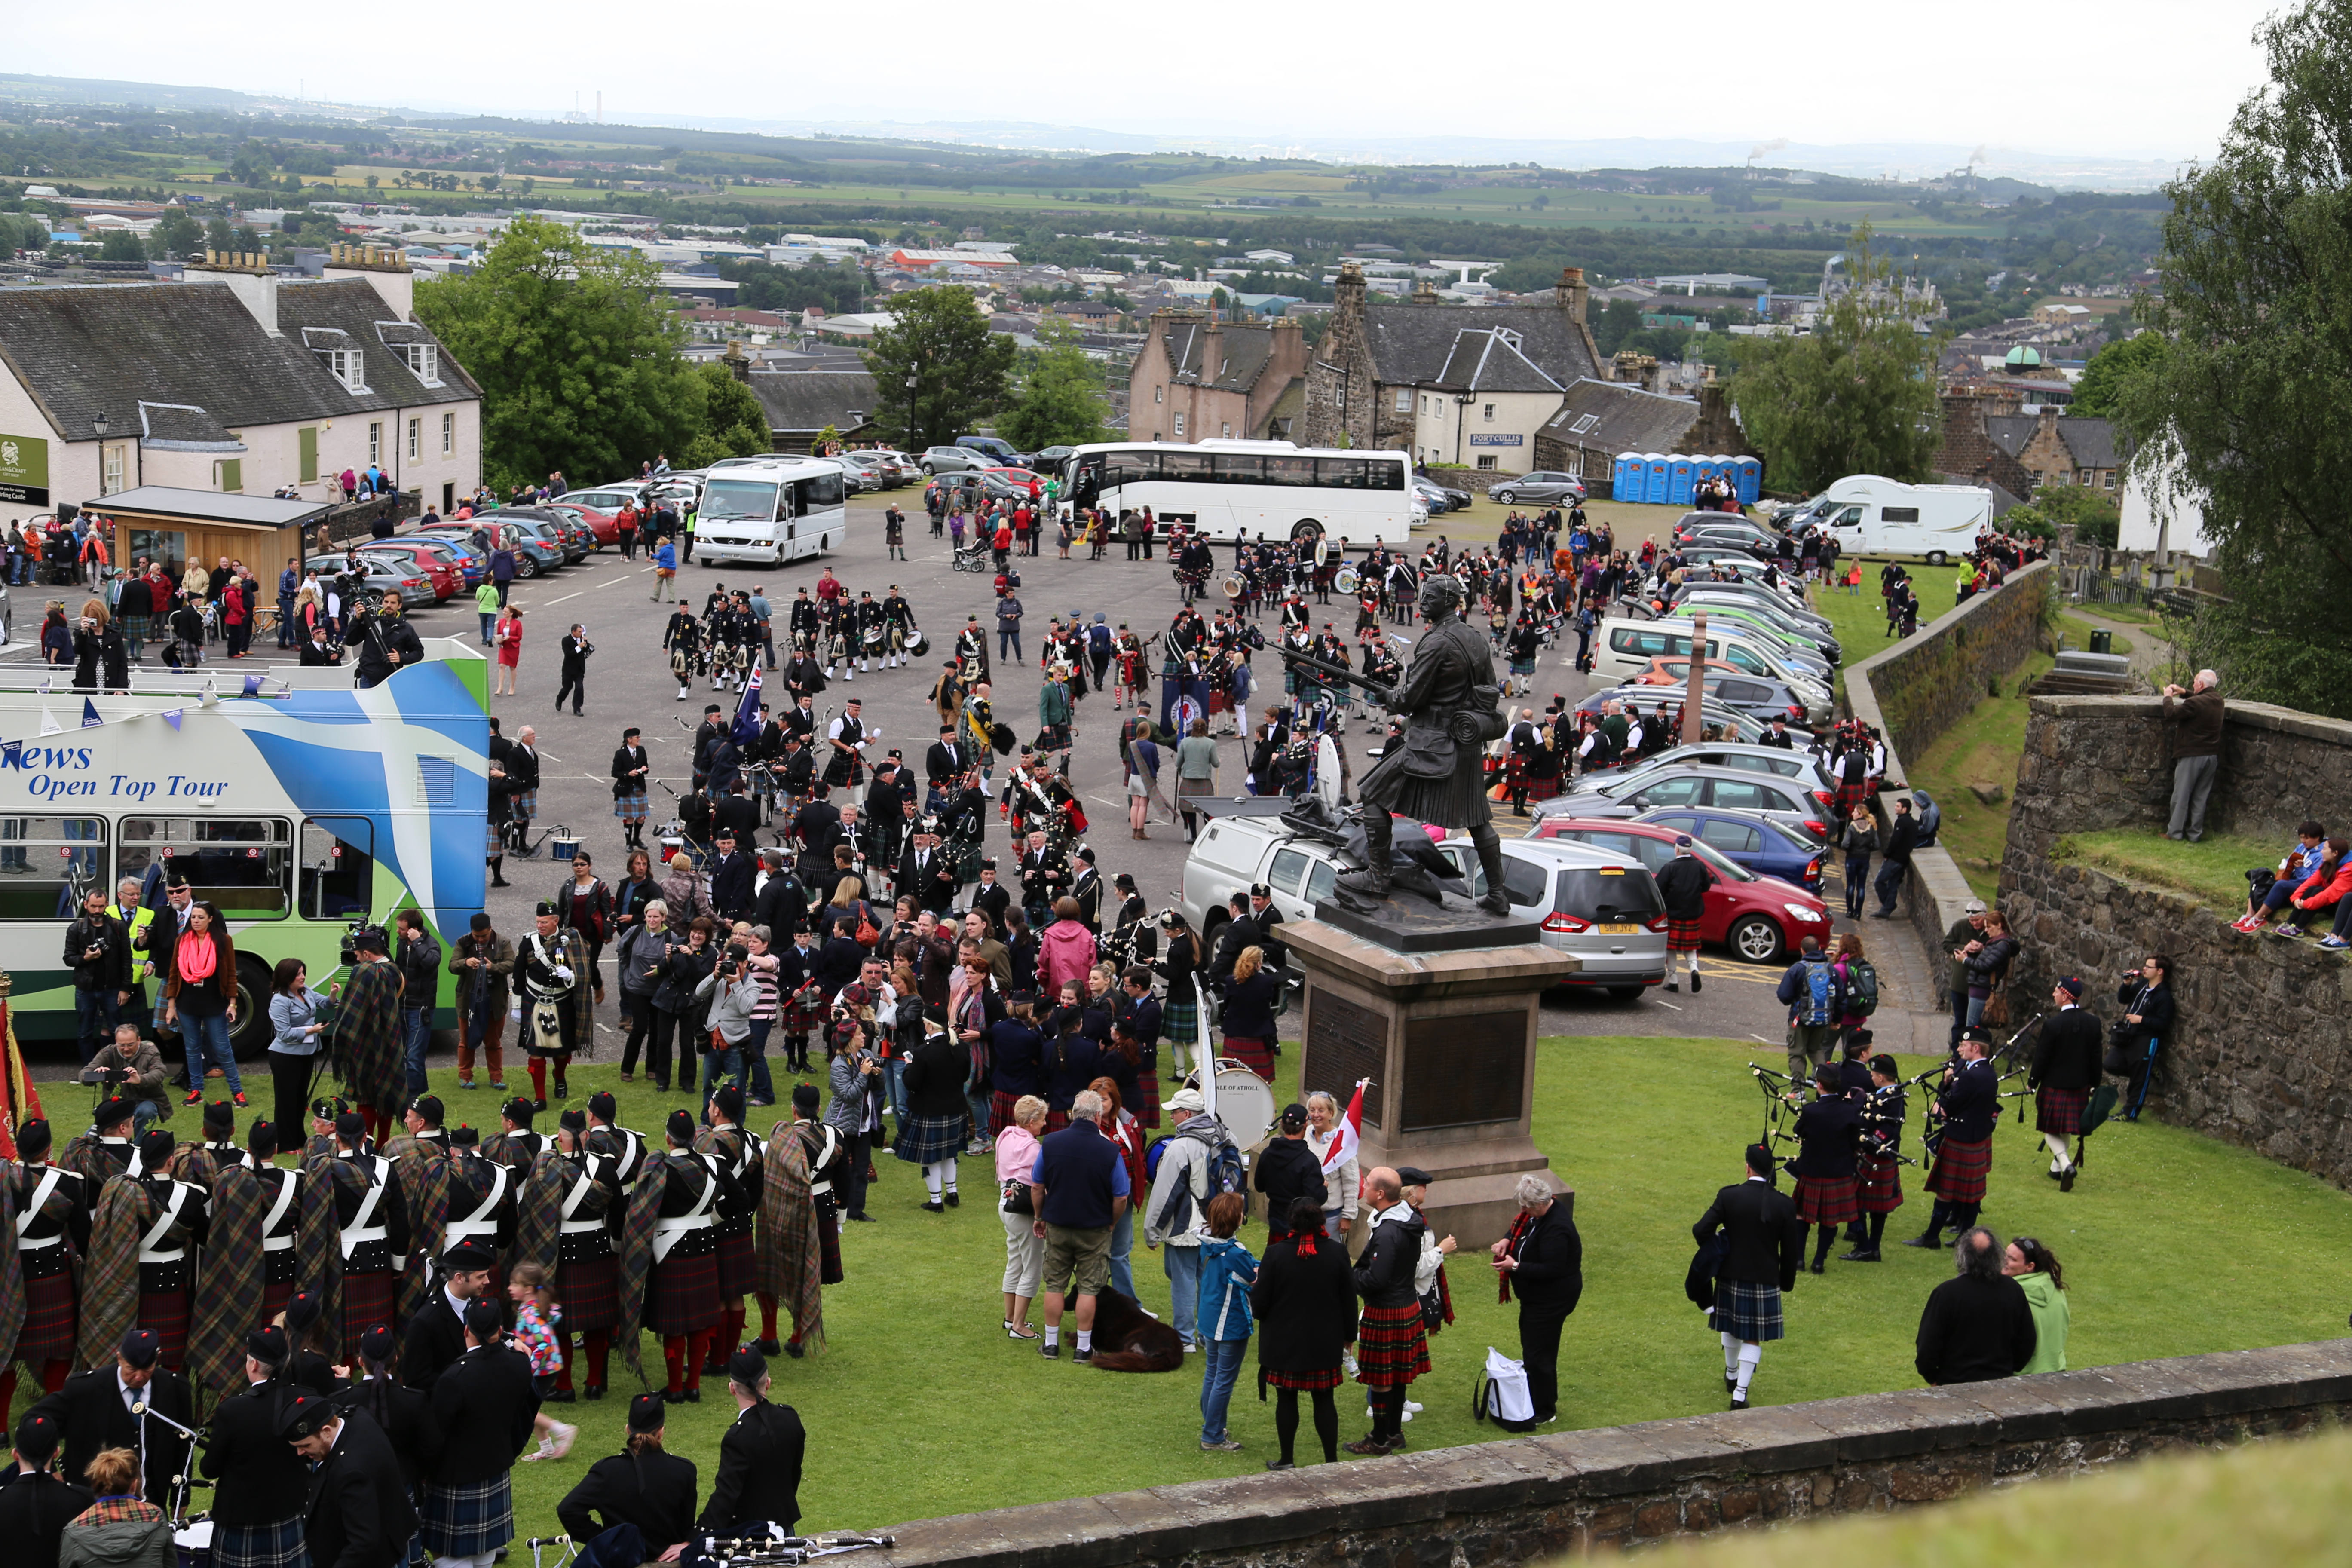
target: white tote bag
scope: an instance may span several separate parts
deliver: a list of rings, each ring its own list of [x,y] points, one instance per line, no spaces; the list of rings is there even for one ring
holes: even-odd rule
[[[1533,1409],[1527,1375],[1520,1362],[1507,1357],[1490,1346],[1486,1357],[1484,1415],[1503,1422],[1532,1422]]]

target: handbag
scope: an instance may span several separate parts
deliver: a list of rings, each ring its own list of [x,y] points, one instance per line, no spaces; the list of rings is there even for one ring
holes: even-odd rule
[[[1008,1178],[1003,1184],[1001,1194],[1001,1208],[1003,1213],[1034,1217],[1033,1194],[1028,1184],[1019,1177]]]
[[[1533,1404],[1523,1363],[1507,1357],[1490,1345],[1485,1364],[1474,1381],[1473,1419],[1483,1421],[1491,1419],[1508,1429],[1526,1429],[1533,1426]]]
[[[1985,1025],[1996,1027],[2007,1027],[2010,1023],[2010,1013],[2004,991],[1996,990],[1987,1000],[1982,1015],[1982,1020]]]

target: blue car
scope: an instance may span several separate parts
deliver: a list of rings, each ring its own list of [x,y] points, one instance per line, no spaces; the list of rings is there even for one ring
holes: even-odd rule
[[[1638,816],[1633,819],[1687,833],[1756,875],[1780,879],[1819,895],[1822,883],[1824,847],[1763,817],[1745,812],[1688,807],[1661,807]]]

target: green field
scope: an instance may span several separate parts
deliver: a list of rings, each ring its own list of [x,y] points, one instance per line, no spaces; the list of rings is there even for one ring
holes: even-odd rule
[[[983,1162],[965,1161],[964,1205],[937,1216],[922,1213],[918,1172],[884,1155],[869,1208],[880,1223],[849,1228],[845,1283],[827,1292],[828,1350],[775,1366],[778,1397],[797,1406],[811,1433],[803,1521],[810,1528],[882,1526],[908,1519],[1255,1471],[1274,1451],[1271,1415],[1245,1375],[1232,1416],[1244,1452],[1213,1456],[1198,1450],[1198,1372],[1128,1377],[1044,1360],[999,1327],[1003,1242]],[[2342,1245],[2352,1201],[2309,1177],[2187,1131],[2147,1121],[2098,1133],[2075,1192],[2059,1194],[2030,1129],[2002,1125],[1985,1220],[2005,1235],[2030,1229],[2059,1254],[2072,1283],[2074,1365],[2312,1340],[2340,1332],[2352,1256]],[[1562,1423],[1587,1427],[1720,1409],[1720,1347],[1681,1293],[1693,1221],[1738,1170],[1740,1146],[1759,1129],[1762,1100],[1745,1065],[1780,1060],[1778,1042],[1559,1037],[1540,1042],[1534,1135],[1576,1192],[1587,1288],[1562,1349]],[[1832,1264],[1789,1298],[1790,1339],[1769,1349],[1754,1394],[1763,1405],[1912,1386],[1911,1339],[1925,1294],[1950,1270],[1948,1257],[1890,1246],[1883,1265]],[[1487,1270],[1463,1258],[1448,1271],[1459,1321],[1433,1342],[1433,1375],[1415,1389],[1426,1409],[1405,1430],[1418,1447],[1487,1440],[1496,1433],[1467,1415],[1469,1385],[1488,1345],[1514,1352],[1516,1331]],[[584,1427],[572,1458],[517,1470],[521,1532],[551,1532],[554,1502],[595,1458],[617,1450],[625,1405],[615,1399],[554,1409]],[[707,1484],[730,1407],[715,1386],[674,1415],[670,1447],[696,1460]],[[671,1106],[604,1062],[573,1068],[574,1096],[614,1088],[628,1124],[655,1127]],[[496,1124],[490,1092],[457,1093],[447,1070],[432,1075],[455,1120]],[[1168,1290],[1154,1257],[1139,1247],[1136,1271],[1144,1305],[1165,1312]],[[1924,1224],[1918,1170],[1905,1171],[1912,1203],[1893,1218],[1889,1240]],[[87,1089],[42,1085],[61,1127],[88,1105]],[[1343,1439],[1363,1431],[1351,1394],[1342,1397]],[[194,1112],[181,1111],[171,1126],[193,1137]],[[1722,984],[1768,980],[1725,973]]]

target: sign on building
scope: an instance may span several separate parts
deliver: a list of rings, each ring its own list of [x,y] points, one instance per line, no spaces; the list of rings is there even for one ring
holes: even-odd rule
[[[1517,447],[1524,445],[1524,436],[1520,434],[1472,434],[1469,438],[1469,444],[1473,447]]]
[[[0,503],[41,506],[49,505],[47,439],[0,434]]]

